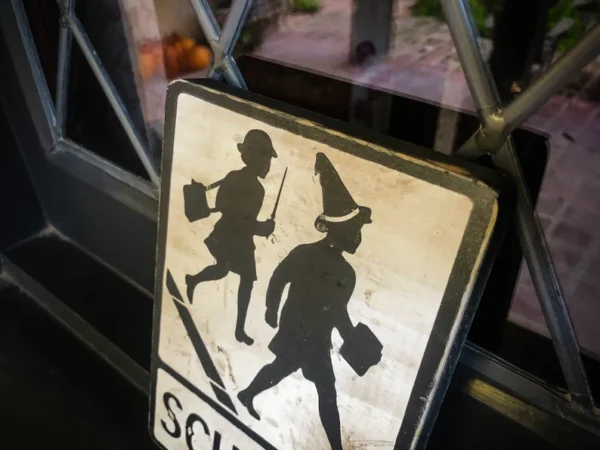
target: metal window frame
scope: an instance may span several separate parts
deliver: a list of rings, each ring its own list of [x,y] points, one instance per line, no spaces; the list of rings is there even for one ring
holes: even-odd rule
[[[579,72],[600,53],[600,24],[596,26],[579,42],[521,95],[503,110],[499,99],[497,90],[478,46],[477,34],[468,0],[447,0],[442,2],[445,16],[472,96],[482,125],[478,131],[459,149],[458,154],[472,159],[486,153],[490,154],[495,164],[512,176],[517,188],[517,204],[516,227],[528,268],[571,395],[569,399],[592,413],[597,413],[582,359],[579,345],[553,263],[543,230],[535,212],[513,144],[510,133],[543,105],[575,74]]]
[[[568,385],[569,393],[564,394],[546,386],[498,359],[467,344],[460,360],[488,377],[508,391],[530,403],[600,434],[600,423],[583,366],[579,347],[545,239],[524,181],[522,172],[509,134],[547,101],[571,76],[579,71],[600,52],[600,30],[598,26],[589,31],[586,37],[516,100],[502,110],[488,69],[479,49],[468,0],[444,0],[442,5],[482,126],[463,146],[457,154],[473,159],[484,153],[491,154],[496,164],[514,177],[518,192],[516,224],[523,249]],[[53,106],[21,0],[0,3],[0,24],[7,34],[20,37],[21,42],[11,42],[11,57],[26,79],[21,81],[27,105],[32,114],[38,135],[47,158],[68,173],[103,189],[112,197],[149,218],[156,221],[158,175],[149,164],[148,152],[137,135],[132,122],[109,77],[73,11],[74,0],[57,0],[62,16],[59,38],[59,61],[57,83],[57,103]],[[81,48],[142,161],[147,158],[145,166],[154,182],[149,183],[64,137],[64,122],[66,110],[70,47],[73,36]],[[208,75],[215,79],[223,78],[230,84],[242,88],[247,86],[232,55],[233,50],[252,5],[252,0],[234,0],[230,13],[221,32],[206,0],[189,0],[215,56]]]
[[[70,62],[70,47],[71,36],[74,37],[88,63],[129,139],[139,159],[153,184],[157,186],[161,183],[158,171],[151,158],[149,150],[140,136],[126,107],[96,51],[92,43],[75,13],[75,0],[56,0],[61,14],[61,29],[59,37],[58,79],[57,100],[57,112],[61,114],[57,124],[64,127],[68,78],[68,66]],[[64,130],[60,128],[55,131],[62,137]]]
[[[60,138],[56,132],[56,118],[50,94],[35,47],[21,0],[13,0],[0,3],[0,26],[8,44],[8,55],[19,74],[19,80],[26,107],[30,112],[36,137],[47,161],[63,170],[70,175],[94,186],[99,186],[114,199],[151,220],[156,220],[158,193],[158,186],[122,168],[65,137]]]

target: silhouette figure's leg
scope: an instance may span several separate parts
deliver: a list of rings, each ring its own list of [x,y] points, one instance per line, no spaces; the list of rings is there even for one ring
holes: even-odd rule
[[[247,409],[252,416],[260,421],[260,416],[254,408],[253,403],[254,398],[261,393],[277,384],[298,369],[298,366],[276,357],[274,361],[261,369],[248,387],[238,393],[238,399]]]
[[[337,403],[337,395],[335,387],[335,382],[331,383],[327,382],[322,384],[316,384],[319,400],[319,413],[321,420],[332,450],[343,450],[341,438],[341,429],[339,413]]]
[[[245,323],[253,286],[254,280],[241,276],[238,291],[238,305],[237,318],[235,332],[235,336],[238,341],[246,343],[247,345],[251,345],[255,342],[251,337],[247,335],[244,329]]]
[[[218,280],[224,278],[227,274],[229,270],[227,266],[228,265],[216,263],[215,265],[207,267],[197,274],[195,275],[186,275],[185,279],[187,287],[187,295],[190,303],[193,303],[193,295],[195,287],[200,283],[207,281],[211,281]]]

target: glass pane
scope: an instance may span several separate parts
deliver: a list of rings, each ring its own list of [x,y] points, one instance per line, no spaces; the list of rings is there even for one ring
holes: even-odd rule
[[[147,124],[143,112],[143,91],[138,89],[137,61],[134,53],[130,52],[128,29],[124,20],[119,0],[106,0],[99,2],[76,2],[76,14],[127,111],[143,145],[149,150],[152,159],[158,162],[161,143],[159,135]],[[147,178],[149,178],[104,92],[84,56],[77,42],[73,42],[71,60],[67,111],[68,115],[67,136],[71,139],[128,170]]]
[[[130,49],[133,59],[137,61],[135,68],[145,121],[157,135],[162,137],[166,90],[169,80],[206,68],[211,61],[211,54],[206,45],[199,45],[202,38],[202,33],[188,0],[183,1],[123,0],[123,6],[131,45]]]
[[[123,2],[132,51],[137,62],[138,83],[142,98],[143,112],[146,121],[158,133],[162,134],[162,126],[166,88],[169,81],[178,78],[203,78],[212,60],[212,53],[194,12],[188,0],[144,0],[140,1],[124,0]],[[258,0],[253,3],[252,9],[239,40],[235,52],[236,56],[253,51],[261,44],[270,30],[277,24],[284,2],[277,0]],[[228,15],[231,4],[231,0],[208,0],[218,25],[222,28]]]
[[[586,352],[600,360],[600,343],[597,337],[596,319],[600,314],[600,306],[597,300],[600,293],[600,283],[598,279],[600,255],[600,233],[597,226],[600,216],[600,156],[597,151],[597,142],[600,138],[600,118],[597,101],[591,99],[585,89],[579,89],[571,96],[575,82],[563,94],[557,96],[530,121],[540,130],[549,133],[551,154],[537,209],[541,221],[546,231],[549,244],[580,343]],[[532,291],[530,281],[523,281],[523,291],[531,293],[526,296],[517,297],[511,318],[522,321],[525,315],[520,311],[537,301]],[[598,78],[597,68],[591,67],[587,70],[595,71]]]
[[[102,89],[78,46],[74,43],[71,56],[67,110],[66,131],[67,138],[137,175],[148,178],[147,174],[135,152],[123,128]]]

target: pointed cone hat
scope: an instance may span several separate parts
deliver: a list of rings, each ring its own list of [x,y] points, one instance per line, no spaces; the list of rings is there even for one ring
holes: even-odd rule
[[[371,223],[371,212],[370,208],[357,205],[329,159],[322,153],[318,153],[316,157],[315,168],[315,174],[318,174],[322,188],[323,208],[323,213],[319,216],[318,221],[333,223],[345,222],[352,219],[361,220],[364,224]]]

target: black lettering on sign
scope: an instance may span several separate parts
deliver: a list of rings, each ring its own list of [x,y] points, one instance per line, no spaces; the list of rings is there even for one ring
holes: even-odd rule
[[[210,436],[210,431],[206,423],[198,414],[193,413],[188,416],[186,423],[186,442],[189,450],[194,450],[193,445],[192,439],[195,435],[193,426],[196,422],[200,422],[203,428],[206,435]]]
[[[213,446],[212,450],[221,450],[221,445],[220,447],[221,439],[221,434],[217,431],[215,431],[214,441],[213,442]],[[239,450],[237,446],[233,445],[232,448],[232,450]]]
[[[170,404],[171,400],[175,400],[174,401],[179,410],[182,410],[182,406],[179,400],[174,395],[167,391],[163,396],[163,401],[166,409],[170,418],[173,422],[174,430],[170,431],[165,421],[161,420],[161,423],[164,429],[168,434],[174,438],[179,438],[181,435],[181,428],[177,420],[177,418]]]
[[[213,444],[213,449],[211,450],[220,450],[221,434],[217,431],[215,431],[215,434]]]
[[[174,409],[176,408],[183,412],[182,404],[179,399],[173,394],[169,392],[165,392],[163,396],[163,402],[172,423],[168,423],[161,419],[162,428],[172,437],[178,440],[182,435],[182,429]],[[185,437],[188,450],[199,450],[193,445],[196,437],[194,426],[199,423],[202,427],[205,434],[210,440],[211,432],[207,423],[202,417],[195,413],[190,413],[185,422]],[[220,432],[215,430],[212,443],[212,450],[230,450],[221,447],[222,435]],[[232,445],[231,450],[239,450],[238,446]],[[204,441],[204,445],[199,448],[205,449],[208,441]],[[197,441],[195,445],[200,445]]]

